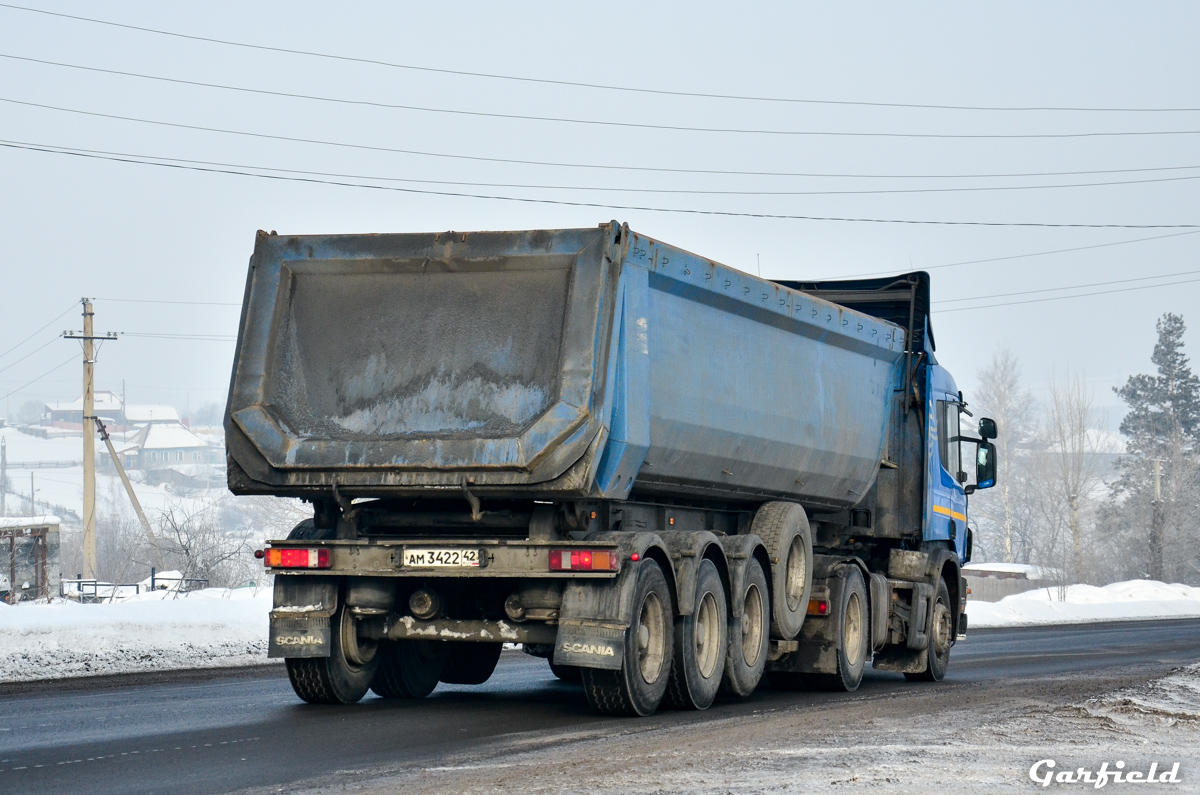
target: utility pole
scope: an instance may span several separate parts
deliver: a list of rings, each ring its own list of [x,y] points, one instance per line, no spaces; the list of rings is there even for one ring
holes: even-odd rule
[[[110,332],[100,337],[93,334],[93,307],[91,299],[81,298],[83,321],[83,333],[64,332],[64,338],[81,340],[83,349],[83,397],[82,420],[84,483],[83,508],[83,573],[85,579],[96,579],[95,500],[95,431],[94,388],[95,340],[115,339],[117,334]]]
[[[31,470],[30,475],[30,517],[34,516],[37,514],[35,497],[34,474]]]
[[[8,483],[7,474],[6,439],[0,438],[0,516],[7,516],[6,503],[6,495]]]
[[[1164,562],[1163,557],[1165,514],[1162,498],[1161,483],[1161,469],[1162,459],[1153,459],[1154,473],[1154,495],[1149,543],[1149,556],[1148,575],[1151,580],[1164,580]]]

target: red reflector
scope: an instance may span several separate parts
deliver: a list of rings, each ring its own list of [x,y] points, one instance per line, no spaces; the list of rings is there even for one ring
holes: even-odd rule
[[[606,550],[552,549],[549,553],[549,569],[553,571],[615,571],[618,567],[618,556],[614,551]]]
[[[631,557],[631,561],[636,562],[640,560],[640,555],[637,553],[632,553]]]
[[[324,548],[312,549],[271,548],[266,550],[264,562],[265,566],[275,568],[331,568],[329,550]]]

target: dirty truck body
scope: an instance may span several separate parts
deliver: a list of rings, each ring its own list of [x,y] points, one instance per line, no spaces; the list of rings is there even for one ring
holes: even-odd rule
[[[370,690],[389,698],[424,697],[440,682],[485,682],[506,642],[548,659],[557,676],[582,681],[592,706],[603,713],[648,715],[661,703],[705,709],[719,692],[745,696],[767,675],[774,686],[856,688],[867,663],[916,678],[941,679],[954,639],[967,628],[960,566],[970,555],[966,494],[994,482],[994,424],[983,420],[979,439],[959,428],[966,407],[950,375],[935,362],[926,274],[862,281],[811,283],[766,281],[651,239],[614,222],[593,229],[391,235],[287,236],[259,233],[249,271],[226,420],[229,486],[234,493],[300,498],[312,504],[314,516],[261,553],[276,582],[268,653],[285,658],[296,693],[310,702],[353,702]]]

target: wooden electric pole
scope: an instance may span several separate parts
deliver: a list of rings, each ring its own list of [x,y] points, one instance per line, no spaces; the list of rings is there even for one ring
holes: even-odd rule
[[[95,339],[108,340],[116,338],[116,333],[110,332],[101,336],[94,335],[93,322],[93,304],[87,297],[81,299],[83,318],[83,333],[64,332],[64,338],[81,340],[83,349],[83,395],[82,420],[84,484],[83,507],[83,575],[85,579],[96,579],[95,499],[95,428],[94,389]]]

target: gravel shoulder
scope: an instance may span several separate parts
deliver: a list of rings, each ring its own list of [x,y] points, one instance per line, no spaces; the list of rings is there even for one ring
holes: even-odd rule
[[[716,712],[685,723],[640,730],[636,720],[615,730],[517,734],[469,753],[438,760],[437,765],[380,771],[340,771],[336,779],[294,787],[292,792],[422,793],[768,793],[855,792],[927,793],[932,791],[1013,792],[1041,788],[1028,777],[1031,766],[1041,759],[1055,759],[1058,771],[1125,762],[1126,770],[1145,770],[1155,761],[1163,771],[1180,762],[1178,791],[1200,792],[1200,664],[1173,669],[1147,666],[1017,680],[919,685],[897,692],[843,696],[800,707],[766,708],[749,715],[722,717]],[[1092,789],[1093,784],[1050,784],[1053,789]]]

